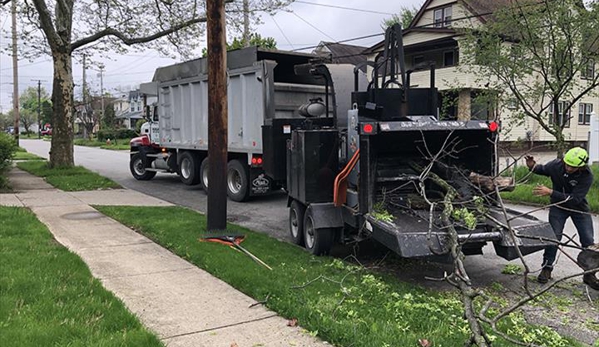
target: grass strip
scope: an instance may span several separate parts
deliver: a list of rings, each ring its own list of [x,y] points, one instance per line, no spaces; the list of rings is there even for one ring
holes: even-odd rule
[[[138,319],[125,308],[123,304],[101,285],[99,281],[93,278],[85,263],[78,257],[56,242],[43,224],[28,209],[13,207],[0,207],[0,265],[0,345],[7,346],[163,346],[158,338],[142,326]]]
[[[544,197],[534,196],[532,193],[533,188],[537,185],[544,185],[551,188],[552,184],[550,178],[548,177],[532,174],[523,181],[523,179],[530,173],[527,167],[518,167],[515,171],[515,176],[516,182],[523,182],[517,186],[514,191],[500,193],[503,199],[519,203],[526,203],[538,205],[546,205],[550,204],[549,197]],[[599,165],[597,164],[590,166],[594,176],[594,179],[587,197],[591,211],[594,213],[599,213]]]
[[[285,317],[297,319],[299,324],[311,334],[319,336],[337,346],[417,346],[419,339],[427,339],[435,346],[462,346],[468,335],[467,323],[463,318],[463,311],[460,299],[454,292],[433,292],[412,284],[402,282],[392,275],[376,273],[332,257],[315,257],[296,246],[235,225],[228,225],[228,232],[247,235],[242,245],[273,268],[272,272],[257,264],[245,255],[220,244],[197,241],[206,234],[206,218],[201,214],[179,207],[152,207],[98,206],[99,211],[142,233],[178,255],[226,282],[258,301],[266,300],[266,306]],[[524,340],[546,346],[579,346],[576,342],[564,339],[547,327],[532,327],[525,323],[521,315],[513,315],[502,324],[503,329]],[[494,346],[513,346],[497,336]]]
[[[14,156],[13,160],[45,160],[45,159],[34,154],[23,151],[17,151]]]
[[[57,188],[66,191],[84,191],[120,188],[120,185],[113,181],[89,170],[83,167],[79,166],[64,168],[50,168],[46,161],[26,161],[17,163],[17,167],[34,175],[44,177],[48,183]]]
[[[110,145],[103,141],[84,139],[75,139],[74,142],[75,145],[93,147],[98,147],[103,149],[116,150],[130,150],[130,143],[129,145],[130,140],[125,139],[117,140],[111,140]]]

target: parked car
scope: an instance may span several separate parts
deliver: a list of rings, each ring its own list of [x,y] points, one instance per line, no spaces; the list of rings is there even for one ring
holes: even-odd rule
[[[41,135],[44,136],[51,136],[52,134],[52,129],[50,128],[46,129],[44,129],[41,131]]]

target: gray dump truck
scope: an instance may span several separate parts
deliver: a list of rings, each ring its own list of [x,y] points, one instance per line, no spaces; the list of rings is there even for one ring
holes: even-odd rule
[[[228,195],[232,200],[240,201],[283,188],[288,193],[289,227],[293,241],[316,255],[327,254],[334,244],[373,238],[403,257],[442,260],[448,257],[448,234],[440,221],[442,202],[447,190],[421,171],[425,168],[457,191],[456,202],[476,201],[487,212],[470,229],[455,223],[464,254],[480,254],[487,243],[492,242],[498,255],[510,259],[542,249],[555,236],[549,224],[496,206],[495,189],[472,183],[472,177],[487,178],[494,184],[498,124],[492,121],[439,121],[438,92],[434,85],[434,66],[425,64],[415,69],[427,69],[431,75],[429,88],[410,88],[410,71],[405,70],[400,28],[396,26],[387,30],[384,51],[376,61],[367,64],[372,77],[367,84],[360,67],[322,64],[309,55],[249,48],[228,53],[229,81],[229,162],[227,176]],[[138,179],[151,179],[158,171],[178,173],[185,184],[200,184],[207,189],[207,124],[206,59],[194,61],[158,69],[151,84],[145,85],[159,98],[142,130],[142,136],[131,141],[131,172]],[[507,224],[515,231],[515,238],[508,233]]]

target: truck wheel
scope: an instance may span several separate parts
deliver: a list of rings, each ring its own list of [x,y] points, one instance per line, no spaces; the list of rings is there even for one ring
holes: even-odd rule
[[[209,172],[208,159],[207,157],[203,159],[203,160],[200,167],[200,185],[202,189],[203,189],[205,193],[208,193],[208,176]]]
[[[318,229],[314,228],[313,216],[311,210],[309,210],[305,213],[304,224],[304,236],[305,248],[311,253],[315,255],[321,255],[328,254],[332,248],[335,232],[335,230],[331,228],[320,228]]]
[[[304,244],[304,224],[305,210],[305,206],[296,200],[293,200],[290,206],[289,215],[289,222],[290,232],[293,242],[298,245],[303,246]]]
[[[189,152],[183,152],[180,157],[179,168],[179,172],[180,178],[183,183],[187,185],[197,185],[200,181],[200,169],[199,164],[197,158],[193,153]]]
[[[146,168],[151,167],[147,163],[147,158],[140,153],[137,153],[131,156],[130,163],[130,170],[134,178],[138,180],[150,180],[156,175],[156,171],[147,171]]]
[[[239,202],[246,201],[249,197],[250,194],[248,173],[246,167],[238,160],[232,160],[228,163],[227,174],[227,194],[231,200]]]

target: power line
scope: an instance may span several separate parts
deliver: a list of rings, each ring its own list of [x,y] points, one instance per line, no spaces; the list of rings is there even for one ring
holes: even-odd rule
[[[275,19],[273,15],[271,15],[271,18],[283,36],[292,48],[293,50],[294,46],[293,45],[283,31]]]
[[[300,16],[295,12],[292,12],[292,14],[293,14],[301,20],[319,32],[329,38],[334,41],[336,41],[336,40],[316,27],[306,20]]]
[[[332,43],[343,43],[347,42],[356,41],[369,38],[380,36],[384,35],[384,33],[379,33],[375,34],[369,35],[353,38],[347,39],[335,42]],[[317,45],[313,46],[311,46],[295,49],[291,50],[294,51],[299,51],[309,49],[317,48],[319,46]]]
[[[353,11],[369,13],[385,15],[393,15],[393,13],[391,13],[376,11],[361,9],[347,7],[332,5],[325,4],[321,4],[304,1],[301,1],[297,0],[294,2],[305,4],[317,6],[333,8],[346,10]]]

